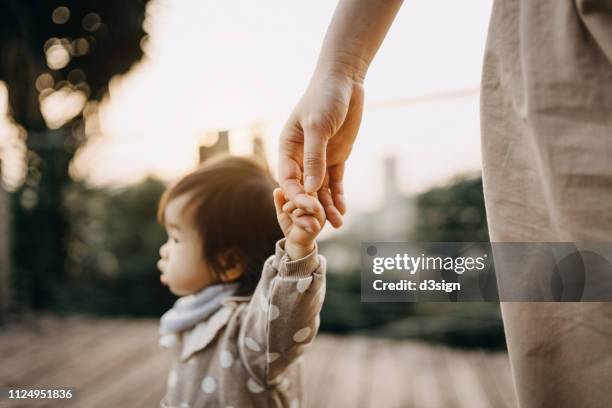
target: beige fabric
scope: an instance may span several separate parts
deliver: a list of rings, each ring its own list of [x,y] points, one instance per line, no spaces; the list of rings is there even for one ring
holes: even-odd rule
[[[494,3],[484,63],[481,102],[482,128],[483,178],[488,222],[491,241],[612,242],[612,0],[499,0]],[[609,407],[612,394],[612,303],[503,303],[502,308],[507,340],[519,403],[521,408],[544,407]]]
[[[302,382],[303,360],[301,356],[314,337],[319,327],[319,315],[325,294],[325,259],[317,254],[317,249],[301,260],[291,261],[283,250],[284,240],[277,242],[275,255],[266,260],[261,279],[252,297],[239,297],[231,296],[225,299],[223,307],[209,318],[177,337],[174,344],[168,344],[172,349],[175,357],[168,378],[166,395],[160,403],[161,407],[200,408],[284,407],[297,408],[305,406]]]

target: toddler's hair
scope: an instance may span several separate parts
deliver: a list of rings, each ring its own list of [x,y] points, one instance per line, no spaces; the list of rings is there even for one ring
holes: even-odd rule
[[[245,270],[238,280],[239,287],[235,295],[249,295],[253,293],[259,281],[265,260],[274,253],[276,241],[283,237],[276,215],[273,199],[273,191],[278,185],[265,166],[252,158],[221,155],[205,161],[199,169],[187,175],[165,191],[160,200],[157,217],[159,222],[163,225],[165,208],[171,200],[187,193],[191,197],[184,209],[184,214],[188,216],[198,232],[202,242],[202,256],[218,280],[223,276],[224,269],[240,264]],[[226,256],[226,264],[222,264],[220,256]]]

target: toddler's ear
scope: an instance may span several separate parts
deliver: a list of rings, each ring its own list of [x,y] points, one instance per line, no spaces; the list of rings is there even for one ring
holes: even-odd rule
[[[223,270],[222,276],[220,277],[221,281],[226,282],[238,280],[244,271],[244,265],[240,256],[237,251],[233,250],[229,250],[219,256],[219,263]]]

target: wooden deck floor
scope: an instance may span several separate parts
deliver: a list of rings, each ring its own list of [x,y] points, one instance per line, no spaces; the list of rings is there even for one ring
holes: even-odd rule
[[[320,335],[306,357],[308,406],[312,408],[440,408],[507,408],[515,405],[507,356],[503,353],[466,352],[409,341],[395,341],[357,337],[340,337]],[[131,408],[158,407],[164,389],[170,356],[157,345],[157,320],[99,319],[83,317],[58,318],[46,317],[0,331],[0,386],[68,386],[76,389],[76,397],[69,402],[16,404],[0,400],[0,407],[42,407],[49,406],[67,408],[126,407]]]

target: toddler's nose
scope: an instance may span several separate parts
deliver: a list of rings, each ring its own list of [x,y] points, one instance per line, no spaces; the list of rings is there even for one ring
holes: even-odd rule
[[[159,254],[162,259],[167,257],[167,242],[166,244],[162,245],[159,250]]]

